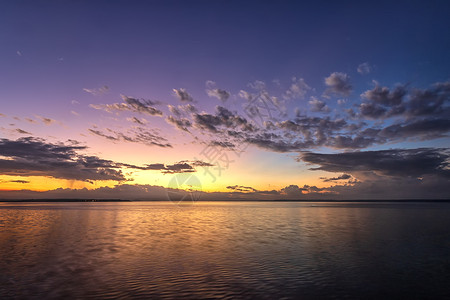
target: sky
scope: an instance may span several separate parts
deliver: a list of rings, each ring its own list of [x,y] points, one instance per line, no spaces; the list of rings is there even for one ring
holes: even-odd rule
[[[450,3],[446,1],[6,1],[0,0],[0,199],[73,198],[151,200],[184,199],[228,200],[331,199],[446,199],[450,193],[450,34]]]

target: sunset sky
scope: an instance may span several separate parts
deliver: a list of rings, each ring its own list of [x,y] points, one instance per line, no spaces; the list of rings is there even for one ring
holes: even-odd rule
[[[201,191],[202,199],[441,199],[450,196],[450,1],[223,1],[0,1],[0,198],[77,198],[166,199],[175,188]]]

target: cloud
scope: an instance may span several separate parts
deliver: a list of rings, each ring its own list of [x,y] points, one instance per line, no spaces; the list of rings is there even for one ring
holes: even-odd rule
[[[207,81],[206,84],[207,89],[206,90],[207,95],[211,97],[214,97],[224,102],[230,97],[230,93],[225,90],[216,88],[215,85],[216,85],[215,82],[211,81]]]
[[[245,131],[254,131],[256,130],[254,126],[248,122],[245,118],[238,115],[221,106],[217,106],[215,115],[204,113],[199,114],[197,113],[194,114],[194,123],[197,128],[204,129],[213,132],[218,132],[221,127],[239,129]]]
[[[308,152],[301,154],[300,159],[310,164],[318,165],[318,167],[311,168],[311,170],[320,170],[332,172],[373,172],[382,175],[400,177],[413,177],[418,178],[425,175],[438,175],[446,178],[450,178],[450,169],[448,168],[450,163],[448,150],[443,149],[423,148],[417,149],[400,149],[358,152],[349,152],[334,154],[325,154]]]
[[[179,106],[168,105],[169,111],[176,117],[186,117],[193,113],[197,113],[198,111],[196,107],[191,104],[188,104],[184,105],[177,105]]]
[[[352,184],[336,185],[326,189],[333,194],[333,199],[350,200],[362,200],[369,199],[373,200],[412,199],[447,199],[450,192],[449,180],[440,176],[426,175],[420,178],[389,177],[387,178],[378,178],[374,180],[359,181]]]
[[[136,143],[138,143],[150,146],[156,146],[164,148],[171,148],[172,146],[167,140],[166,138],[159,136],[157,132],[152,130],[140,127],[129,130],[125,133],[120,132],[107,128],[106,132],[95,129],[87,129],[91,134],[102,137],[114,142],[121,141]]]
[[[230,189],[235,191],[244,192],[257,192],[259,191],[251,187],[239,185],[235,185],[233,186],[228,186],[225,188]]]
[[[281,189],[281,193],[282,193],[290,197],[296,197],[301,196],[306,189],[302,188],[301,188],[297,185],[290,185],[283,188]]]
[[[156,105],[160,103],[158,101],[154,101],[134,98],[122,95],[121,94],[122,100],[123,98],[124,103],[102,104],[90,104],[90,107],[100,110],[104,110],[108,112],[119,111],[128,111],[146,114],[153,116],[161,116],[163,115],[162,111],[152,106]]]
[[[2,175],[17,176],[41,176],[52,177],[61,179],[76,180],[91,182],[97,180],[106,180],[123,181],[127,180],[122,172],[122,168],[141,170],[157,170],[164,174],[185,173],[196,172],[196,167],[209,167],[215,165],[199,160],[187,161],[182,161],[172,164],[156,163],[139,166],[102,159],[96,156],[83,155],[78,153],[80,151],[85,151],[88,147],[79,145],[76,141],[66,144],[53,144],[37,138],[26,137],[15,140],[0,139],[0,172]],[[24,183],[29,183],[24,180],[11,181],[11,182]]]
[[[173,89],[173,91],[179,100],[183,102],[195,102],[191,95],[189,95],[189,94],[185,89],[181,88],[179,89]]]
[[[25,184],[30,183],[30,181],[24,180],[11,180],[8,182],[14,183],[18,183]]]
[[[450,98],[450,81],[437,83],[426,89],[412,89],[409,93],[405,86],[398,86],[392,90],[386,87],[381,87],[375,80],[375,87],[371,90],[366,91],[360,96],[367,101],[361,104],[359,108],[361,116],[373,119],[395,117],[416,118],[435,117],[440,115],[450,117],[450,110],[449,106]]]
[[[339,72],[335,72],[330,74],[330,76],[325,78],[325,83],[328,88],[325,93],[325,95],[334,94],[348,97],[352,91],[352,87],[350,83],[350,78],[347,74]]]
[[[25,190],[17,191],[0,191],[0,197],[6,199],[119,199],[142,200],[169,200],[167,191],[172,189],[167,189],[161,186],[141,185],[120,184],[113,187],[102,187],[94,189],[64,189],[60,188],[53,190],[42,192]],[[179,192],[183,192],[180,190],[173,190]]]
[[[166,118],[166,121],[171,124],[175,125],[175,127],[183,131],[189,132],[189,130],[188,128],[192,126],[192,124],[188,119],[184,118],[178,118],[178,119],[172,116],[170,116]]]
[[[162,115],[162,112],[158,110],[151,106],[156,105],[160,103],[157,101],[138,99],[130,97],[123,95],[121,95],[122,99],[127,103],[130,108],[131,111],[134,111],[151,115]]]
[[[1,180],[0,178],[0,183],[16,183],[25,184],[30,183],[30,181],[24,180]]]
[[[333,177],[329,178],[321,177],[321,179],[325,182],[329,182],[343,180],[347,180],[351,178],[352,176],[348,174],[343,174],[337,177]]]
[[[323,112],[327,113],[331,110],[330,109],[326,104],[325,102],[320,100],[315,97],[311,97],[311,100],[308,102],[311,108],[311,111],[314,112]]]
[[[368,90],[361,94],[361,97],[367,101],[359,106],[361,115],[368,118],[377,119],[383,117],[389,117],[402,114],[406,109],[403,103],[403,99],[407,93],[405,86],[398,86],[392,90],[387,87],[382,87],[374,80],[375,86],[372,90]]]
[[[434,119],[415,120],[401,124],[396,124],[388,126],[384,128],[379,132],[379,136],[384,137],[391,140],[408,139],[412,139],[417,138],[420,140],[426,140],[438,138],[447,137],[447,134],[450,130],[450,118],[440,118]]]
[[[415,89],[411,92],[409,105],[406,111],[407,116],[409,117],[445,115],[445,116],[450,117],[450,110],[449,106],[450,100],[450,81],[441,83],[441,82],[434,84],[431,88],[423,90],[419,89]]]
[[[188,162],[192,165],[196,167],[198,166],[203,167],[210,167],[215,165],[210,163],[209,163],[199,160],[195,160],[193,161],[185,161],[183,162]]]
[[[89,88],[83,88],[83,92],[84,91],[93,95],[96,96],[105,94],[109,92],[109,87],[105,85],[99,88],[87,89]]]
[[[92,129],[88,129],[89,132],[95,135],[106,138],[107,139],[113,141],[118,141],[121,139],[117,136],[114,136],[106,134],[103,132],[98,130]]]
[[[249,83],[248,86],[253,89],[259,91],[265,90],[266,89],[266,85],[265,82],[258,80],[254,81],[253,83]]]
[[[75,116],[80,116],[80,114],[75,111],[74,112],[72,109],[71,114]]]
[[[135,117],[130,117],[132,118],[127,118],[127,121],[141,125],[144,125],[148,123],[149,122],[145,119],[144,118],[140,119]]]
[[[183,162],[179,162],[181,163],[177,163],[170,165],[165,165],[160,163],[154,164],[150,164],[146,166],[146,170],[159,170],[163,172],[161,173],[168,173],[172,174],[175,173],[185,173],[196,172],[196,171],[192,166],[187,163]]]
[[[225,141],[211,141],[210,145],[212,146],[216,146],[224,148],[231,148],[229,149],[235,148],[235,144],[231,143],[233,142]]]
[[[196,191],[201,200],[280,200],[286,199],[299,200],[354,200],[377,199],[383,200],[402,199],[447,199],[450,192],[450,186],[447,179],[430,176],[419,179],[410,178],[404,179],[393,177],[376,181],[368,181],[364,182],[358,181],[322,188],[308,185],[300,186],[293,184],[279,190],[259,191],[250,187],[242,186],[243,191],[239,191],[239,186],[230,186],[231,192],[212,192]],[[119,184],[113,187],[102,187],[94,189],[64,189],[60,188],[53,190],[41,192],[27,190],[5,191],[0,191],[0,198],[5,199],[116,199],[139,200],[170,200],[168,194],[178,193],[181,197],[190,191],[159,186],[132,184]]]
[[[51,125],[55,123],[57,123],[57,121],[53,119],[45,117],[39,116],[35,116],[38,118],[46,125]]]
[[[365,62],[358,65],[357,70],[357,72],[363,75],[365,75],[371,73],[372,69],[371,65],[367,62]]]
[[[224,140],[234,145],[248,143],[269,151],[280,152],[302,151],[323,146],[339,149],[362,149],[374,145],[415,139],[426,140],[445,137],[450,130],[449,125],[450,121],[444,118],[433,118],[413,120],[399,121],[383,128],[378,124],[368,124],[362,121],[352,122],[343,118],[299,116],[291,120],[276,122],[265,122],[263,127],[255,127],[244,118],[222,107],[218,107],[215,115],[206,113],[194,114],[193,125],[197,128],[208,131],[220,136]],[[312,101],[312,105],[324,110],[324,104],[317,101]]]
[[[378,104],[389,107],[390,107],[402,104],[403,98],[407,92],[406,88],[403,86],[398,86],[394,89],[390,91],[388,87],[382,87],[374,80],[375,86],[372,90],[365,91],[365,92],[361,94],[361,97],[371,101]]]
[[[23,56],[22,52],[18,50],[17,49],[16,54],[19,56]]]
[[[14,130],[20,134],[32,135],[32,133],[26,131],[18,128]]]
[[[362,103],[359,107],[360,112],[362,116],[373,119],[377,119],[382,117],[386,115],[387,111],[387,109],[381,106],[371,103]]]
[[[123,181],[125,178],[120,169],[121,165],[109,160],[104,160],[97,157],[78,154],[77,151],[87,149],[83,146],[73,146],[62,144],[55,144],[49,143],[41,139],[28,137],[15,140],[3,139],[0,140],[0,156],[3,157],[0,161],[0,173],[4,175],[17,176],[47,176],[56,178],[85,181],[96,180],[108,180]]]
[[[280,152],[282,153],[286,152],[299,151],[310,148],[312,143],[299,141],[285,141],[278,136],[274,134],[259,134],[259,135],[247,137],[245,140],[245,142],[258,146],[260,148],[276,152]]]
[[[196,172],[195,166],[196,167],[208,167],[213,166],[215,165],[205,162],[199,160],[189,161],[185,160],[187,161],[182,161],[172,164],[167,164],[159,163],[149,164],[142,168],[144,170],[158,170],[162,172],[164,174],[185,173],[189,173]]]
[[[305,83],[304,79],[302,78],[297,79],[296,77],[292,77],[292,82],[290,86],[287,91],[282,96],[286,99],[303,99],[308,91],[311,90],[311,87]]]
[[[35,124],[38,122],[30,118],[25,118],[25,122],[26,121],[30,123]]]

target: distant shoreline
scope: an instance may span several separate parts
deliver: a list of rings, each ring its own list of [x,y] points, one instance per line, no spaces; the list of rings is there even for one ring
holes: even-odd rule
[[[235,199],[229,199],[225,200],[198,200],[194,202],[307,202],[305,203],[314,202],[321,202],[344,203],[365,203],[363,202],[376,203],[384,202],[393,203],[408,203],[421,202],[419,203],[428,202],[437,202],[439,203],[450,202],[450,199],[403,199],[381,200],[377,200],[373,199],[369,200],[292,200],[288,199],[274,200],[257,200]],[[97,202],[172,202],[169,200],[135,200],[113,199],[17,199],[19,200],[11,199],[0,199],[0,202],[11,203],[36,202],[45,202],[49,203],[58,202],[90,202],[88,203]]]

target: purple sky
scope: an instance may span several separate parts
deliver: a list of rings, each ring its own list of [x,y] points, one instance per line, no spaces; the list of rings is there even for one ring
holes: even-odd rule
[[[343,1],[339,2],[321,1],[153,1],[0,1],[0,198],[37,198],[42,197],[164,199],[172,189],[201,190],[204,199],[362,199],[449,198],[450,64],[449,1]]]

